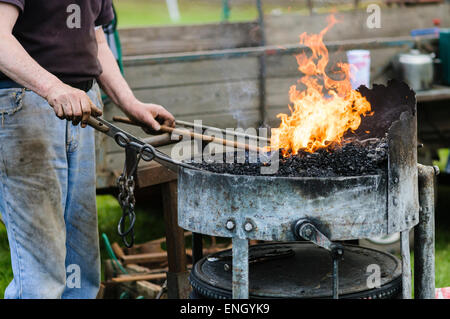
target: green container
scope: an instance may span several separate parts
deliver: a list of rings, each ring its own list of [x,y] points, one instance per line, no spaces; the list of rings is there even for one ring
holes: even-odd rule
[[[444,84],[450,85],[450,29],[441,29],[440,31],[439,44],[439,49],[442,69],[441,72],[442,76],[442,80]]]

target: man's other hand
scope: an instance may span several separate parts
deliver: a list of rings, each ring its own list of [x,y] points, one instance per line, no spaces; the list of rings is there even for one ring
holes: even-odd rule
[[[102,111],[94,105],[94,104],[84,91],[77,89],[63,83],[58,83],[50,88],[47,95],[45,97],[49,104],[52,106],[57,117],[61,119],[65,119],[72,121],[73,125],[77,125],[81,122],[81,127],[86,127],[88,120],[91,115],[95,117],[102,115]]]
[[[173,115],[160,105],[148,103],[143,103],[139,101],[135,101],[132,105],[126,108],[128,115],[132,120],[138,123],[143,124],[145,133],[155,133],[155,131],[159,131],[161,127],[161,124],[171,127],[175,127],[175,119]]]

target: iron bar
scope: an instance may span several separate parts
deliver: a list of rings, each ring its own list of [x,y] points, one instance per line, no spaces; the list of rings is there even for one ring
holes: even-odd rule
[[[266,56],[267,55],[263,54],[258,57],[259,77],[258,76],[259,85],[259,97],[260,119],[261,120],[260,125],[262,127],[266,127],[268,122],[266,104]],[[263,47],[266,45],[266,40],[264,18],[264,14],[261,0],[257,0],[256,2],[258,13],[258,22],[260,38],[260,46]]]
[[[207,130],[215,132],[219,132],[225,135],[233,135],[233,136],[246,138],[258,140],[264,142],[270,143],[270,139],[259,136],[253,135],[237,132],[231,130],[223,129],[215,127],[204,125],[202,125],[195,123],[180,120],[176,120],[176,124],[182,126],[195,128],[199,128],[203,130]]]
[[[410,257],[409,234],[409,229],[401,232],[401,246],[402,268],[402,299],[411,299],[411,268]]]
[[[435,245],[434,212],[434,177],[439,172],[434,167],[421,165],[418,165],[419,189],[419,201],[420,205],[419,216],[419,222],[414,231],[414,281],[415,285],[414,288],[415,298],[422,299],[434,299],[435,295]]]
[[[232,237],[232,269],[233,267],[232,276],[232,295],[233,299],[249,299],[249,283],[248,248],[248,239],[243,239],[236,237]]]
[[[215,136],[199,134],[199,133],[192,132],[186,129],[175,128],[164,125],[161,125],[161,132],[173,134],[185,137],[186,136],[196,139],[201,140],[208,143],[212,142],[239,149],[243,149],[254,152],[263,153],[267,152],[264,148],[249,144],[242,143],[238,141],[233,141],[225,139],[220,138]],[[113,119],[114,121],[137,126],[143,126],[139,123],[137,123],[127,118],[115,116]]]
[[[332,275],[333,279],[333,283],[332,287],[333,291],[333,299],[339,299],[339,259],[335,257],[333,257],[333,273]]]
[[[275,45],[230,49],[201,51],[177,53],[172,53],[132,56],[124,57],[124,66],[134,66],[144,64],[157,64],[196,61],[203,60],[212,60],[232,58],[253,57],[263,55],[288,55],[297,54],[303,52],[307,47],[303,45],[295,44],[289,44],[282,47]],[[335,50],[367,49],[398,47],[406,46],[411,48],[414,47],[415,41],[413,37],[407,36],[402,37],[376,38],[368,40],[364,39],[359,39],[332,41],[325,43],[329,51]],[[435,36],[425,36],[421,38],[424,41],[435,41],[439,38]]]

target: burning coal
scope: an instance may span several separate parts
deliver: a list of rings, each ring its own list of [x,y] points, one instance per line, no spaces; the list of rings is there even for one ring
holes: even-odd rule
[[[271,144],[271,149],[280,149],[284,157],[295,155],[300,151],[311,153],[323,148],[342,143],[344,135],[347,131],[355,131],[361,125],[361,116],[371,115],[371,105],[361,93],[351,88],[349,63],[337,63],[334,68],[333,77],[340,80],[335,80],[327,75],[326,70],[329,60],[328,51],[323,42],[323,36],[338,22],[332,14],[328,19],[328,26],[318,34],[309,35],[305,32],[300,37],[300,44],[307,46],[311,52],[303,52],[296,56],[299,71],[305,75],[298,80],[298,84],[306,89],[299,91],[295,84],[290,87],[289,94],[291,105],[289,105],[291,114],[278,114],[277,117],[281,119],[280,127],[272,129]]]

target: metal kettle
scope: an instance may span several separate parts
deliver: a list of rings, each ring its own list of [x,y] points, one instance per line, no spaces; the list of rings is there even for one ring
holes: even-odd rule
[[[394,68],[399,79],[404,81],[415,91],[430,89],[432,85],[434,76],[434,66],[433,62],[434,54],[426,54],[422,53],[418,50],[412,49],[411,52],[398,54],[394,60]]]

